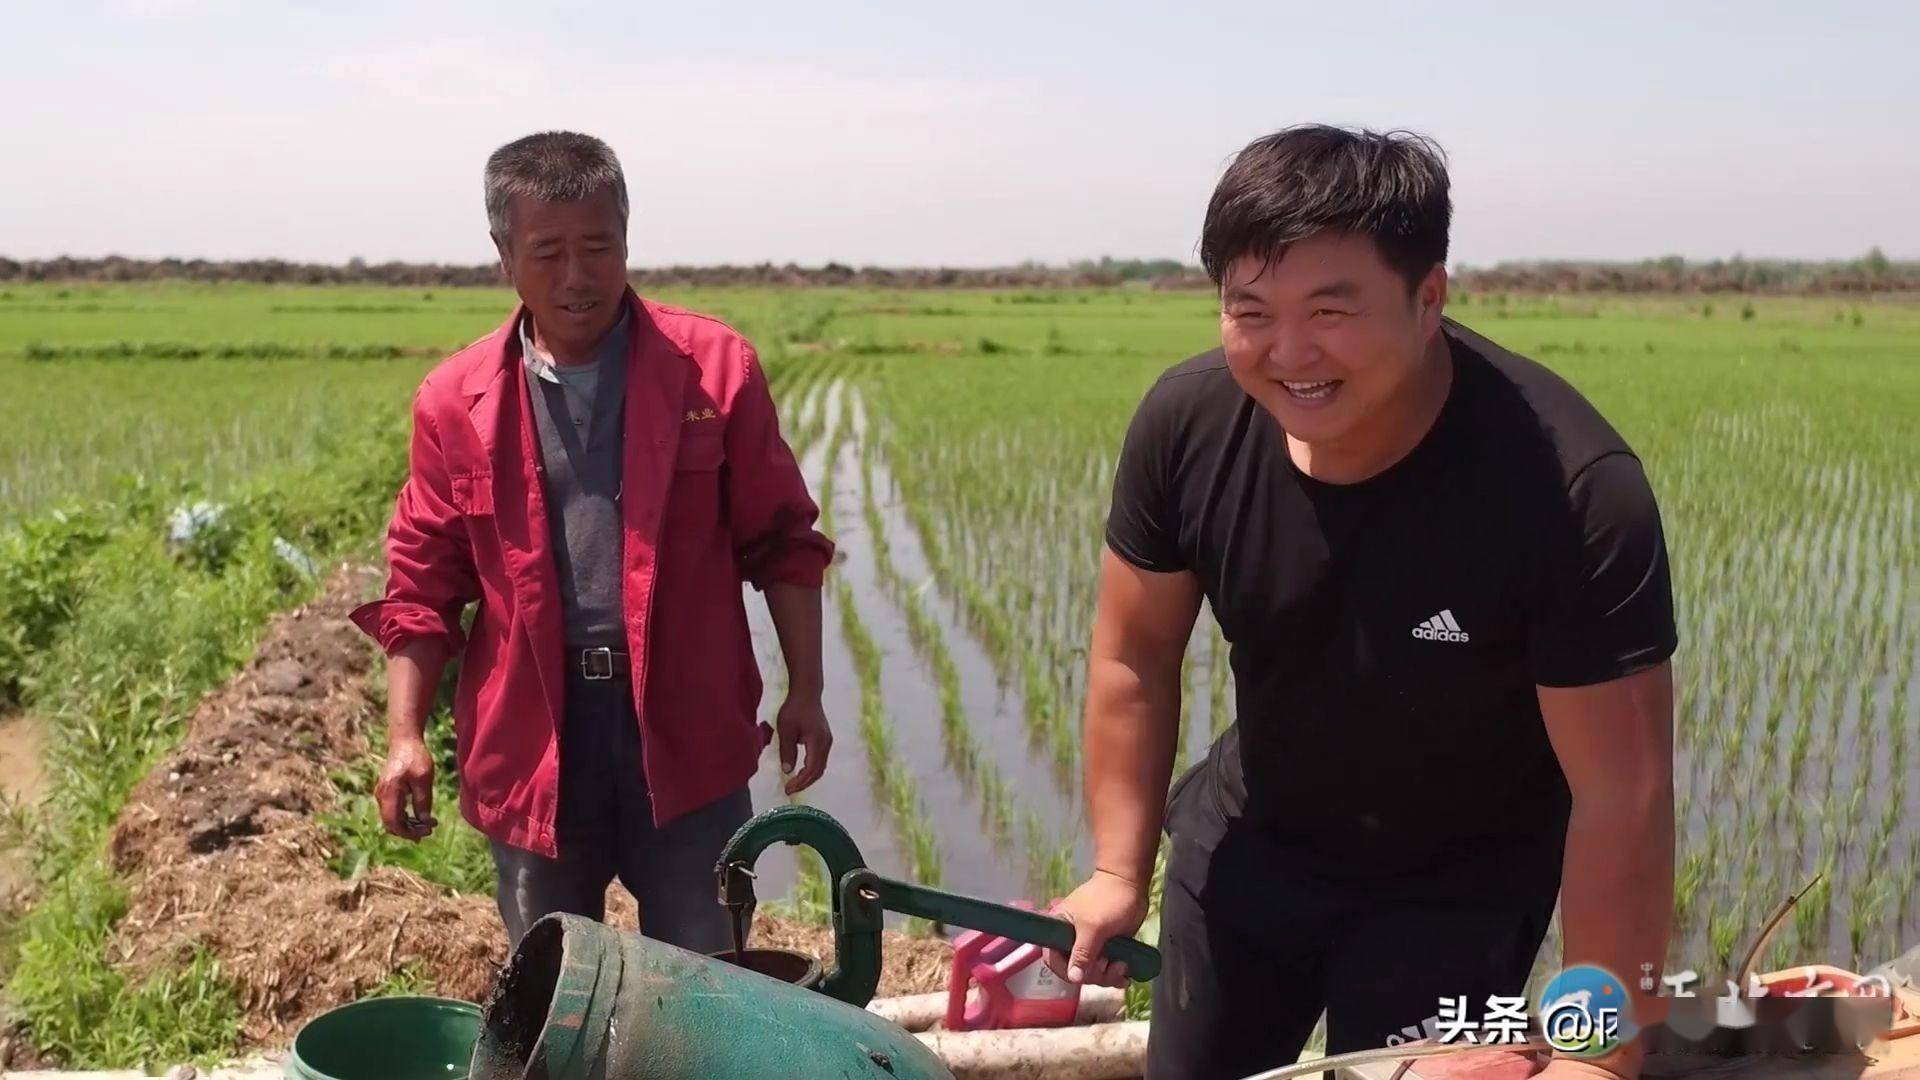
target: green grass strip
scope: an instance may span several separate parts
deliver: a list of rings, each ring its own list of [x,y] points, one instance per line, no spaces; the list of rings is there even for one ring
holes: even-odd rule
[[[41,896],[19,923],[0,933],[18,952],[1,965],[10,969],[7,1002],[26,1022],[35,1044],[70,1067],[96,1069],[214,1060],[234,1051],[239,1028],[237,1000],[213,957],[197,953],[135,984],[110,959],[107,945],[128,898],[104,861],[104,842],[133,785],[177,743],[199,701],[247,662],[271,616],[314,595],[319,578],[282,555],[289,543],[322,569],[344,555],[362,553],[379,528],[404,469],[405,442],[397,415],[339,436],[311,466],[260,478],[229,499],[220,518],[184,543],[168,544],[172,509],[199,497],[193,490],[130,486],[118,501],[59,511],[0,536],[0,581],[9,584],[4,606],[35,611],[32,635],[5,656],[7,691],[48,724],[52,794],[30,824]]]

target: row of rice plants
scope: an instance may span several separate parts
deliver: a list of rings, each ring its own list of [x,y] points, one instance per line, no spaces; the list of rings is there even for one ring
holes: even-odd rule
[[[916,583],[905,581],[894,564],[875,493],[874,462],[879,442],[864,439],[860,450],[864,496],[863,510],[882,585],[907,617],[911,645],[933,671],[940,694],[942,739],[948,761],[964,778],[977,785],[983,824],[998,841],[1010,840],[1017,812],[1012,791],[990,753],[976,739],[962,705],[958,670],[940,624],[928,609],[924,598],[934,579]],[[1061,896],[1078,882],[1078,845],[1071,837],[1057,838],[1057,830],[1035,812],[1029,810],[1023,818],[1028,889],[1036,895]]]
[[[938,692],[941,736],[947,761],[964,779],[977,786],[983,824],[998,838],[1010,837],[1014,820],[1013,798],[994,761],[975,738],[962,703],[959,673],[941,627],[928,611],[923,599],[924,583],[907,583],[895,566],[876,497],[873,464],[876,441],[864,438],[858,450],[861,471],[863,514],[879,580],[891,598],[906,616],[911,646],[931,670]]]
[[[942,883],[942,862],[938,841],[923,803],[918,797],[910,770],[894,744],[894,735],[881,688],[881,650],[859,616],[852,590],[842,575],[829,575],[829,589],[838,614],[842,636],[851,656],[859,683],[859,728],[876,797],[887,809],[916,881],[936,886]],[[834,536],[834,475],[846,441],[846,428],[835,429],[826,450],[827,465],[819,496],[822,530]]]

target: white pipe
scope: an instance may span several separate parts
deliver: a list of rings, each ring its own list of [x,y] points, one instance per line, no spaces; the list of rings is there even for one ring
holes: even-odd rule
[[[944,1020],[948,1004],[948,993],[934,992],[873,1000],[866,1006],[868,1010],[911,1032],[928,1031]],[[1074,1025],[1106,1023],[1120,1019],[1124,1012],[1125,992],[1118,988],[1088,985],[1082,987]]]
[[[924,1033],[915,1035],[945,1063],[958,1080],[1026,1080],[1045,1077],[1049,1080],[1127,1080],[1143,1074],[1149,1025],[1144,1020],[1079,1027]]]

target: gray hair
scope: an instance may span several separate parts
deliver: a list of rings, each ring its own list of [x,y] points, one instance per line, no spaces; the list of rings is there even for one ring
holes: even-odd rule
[[[520,195],[544,202],[581,200],[609,188],[614,192],[623,229],[629,217],[629,199],[622,169],[614,152],[604,141],[588,135],[563,131],[549,131],[526,136],[502,146],[490,155],[485,168],[485,202],[491,233],[502,244],[508,237],[508,211],[512,196]]]

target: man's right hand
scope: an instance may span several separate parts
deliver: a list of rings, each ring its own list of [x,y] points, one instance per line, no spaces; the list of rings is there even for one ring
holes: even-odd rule
[[[374,792],[383,825],[389,833],[407,840],[417,841],[431,834],[437,823],[431,813],[434,765],[432,756],[423,739],[393,741]]]
[[[1070,955],[1064,958],[1050,949],[1044,959],[1056,973],[1074,983],[1125,987],[1129,978],[1124,962],[1110,962],[1100,955],[1110,937],[1134,935],[1148,914],[1148,885],[1097,869],[1091,877],[1051,910],[1075,926],[1075,942]]]

